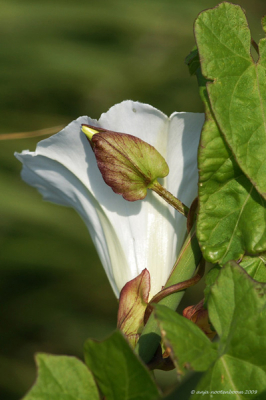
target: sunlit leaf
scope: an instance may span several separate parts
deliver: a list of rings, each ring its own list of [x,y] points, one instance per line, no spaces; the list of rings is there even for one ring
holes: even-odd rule
[[[256,64],[250,54],[251,36],[245,15],[241,7],[228,3],[222,3],[218,7],[206,11],[200,14],[195,23],[195,33],[200,56],[202,72],[207,79],[212,81],[207,86],[212,109],[219,126],[234,154],[239,165],[259,192],[266,198],[266,79],[266,39],[261,39],[259,46],[260,57]],[[266,30],[263,23],[264,32]]]
[[[206,82],[199,69],[197,73],[201,96],[205,105],[206,120],[203,128],[200,142],[198,164],[199,162],[199,209],[197,225],[197,235],[204,257],[212,263],[218,262],[222,264],[232,259],[237,260],[247,252],[253,255],[266,250],[266,203],[264,199],[256,190],[252,184],[237,164],[214,118],[210,105],[208,95],[206,91]]]

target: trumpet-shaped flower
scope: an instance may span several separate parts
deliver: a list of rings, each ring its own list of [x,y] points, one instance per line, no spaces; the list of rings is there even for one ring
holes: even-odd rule
[[[57,134],[40,142],[34,153],[26,150],[16,156],[23,164],[22,177],[27,183],[37,188],[46,200],[74,208],[80,215],[86,224],[112,287],[117,297],[125,284],[137,276],[146,268],[150,272],[151,285],[150,298],[158,292],[166,282],[184,239],[186,231],[186,219],[150,190],[144,201],[129,202],[113,192],[105,183],[98,169],[95,157],[86,137],[81,130],[81,125],[86,124],[111,130],[130,134],[140,138],[155,147],[167,161],[171,173],[160,182],[184,203],[189,206],[197,194],[197,151],[201,129],[204,121],[204,114],[182,113],[174,113],[169,118],[161,112],[151,106],[131,101],[125,101],[114,106],[97,121],[87,117],[81,117],[71,123]]]

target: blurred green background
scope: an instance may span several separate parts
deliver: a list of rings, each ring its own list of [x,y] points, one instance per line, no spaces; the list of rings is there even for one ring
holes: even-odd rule
[[[199,12],[218,3],[210,0],[181,1],[175,0],[83,0],[68,1],[60,0],[31,1],[23,0],[0,1],[0,134],[34,130],[68,123],[82,114],[97,118],[113,105],[127,98],[151,104],[167,114],[177,111],[203,112],[197,90],[196,81],[189,76],[184,60],[194,44],[193,22]],[[40,195],[20,180],[20,164],[13,156],[14,151],[33,150],[40,138],[0,141],[0,183],[1,187],[0,206],[0,301],[0,400],[20,399],[33,383],[35,378],[34,352],[75,355],[82,358],[83,343],[87,337],[104,338],[115,328],[116,320],[117,302],[110,288],[87,231],[83,223],[73,210],[43,202]],[[245,8],[254,38],[257,42],[263,35],[260,25],[260,19],[266,12],[265,0],[238,1]],[[189,292],[186,304],[198,301],[201,297],[200,292],[194,300]]]

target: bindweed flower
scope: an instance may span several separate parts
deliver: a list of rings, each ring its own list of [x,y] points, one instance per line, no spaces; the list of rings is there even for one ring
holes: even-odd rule
[[[167,161],[171,173],[161,181],[166,188],[189,206],[197,194],[197,151],[201,129],[204,121],[204,114],[182,113],[174,113],[169,118],[161,112],[151,106],[131,101],[126,101],[113,107],[97,121],[87,117],[78,118],[57,134],[40,142],[34,153],[26,150],[16,156],[23,164],[22,177],[27,183],[37,188],[46,200],[59,204],[72,207],[78,212],[86,224],[112,287],[117,297],[126,283],[136,277],[146,268],[150,272],[151,286],[149,298],[153,297],[165,284],[184,239],[186,231],[186,219],[150,190],[145,199],[132,203],[115,194],[105,183],[97,166],[96,159],[85,135],[81,130],[82,123],[118,132],[127,133],[140,138],[155,147]]]

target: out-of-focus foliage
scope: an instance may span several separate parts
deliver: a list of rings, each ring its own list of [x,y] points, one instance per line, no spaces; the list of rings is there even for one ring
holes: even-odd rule
[[[198,13],[204,9],[215,6],[219,1],[207,0],[181,2],[174,0],[137,0],[128,2],[121,0],[73,1],[53,0],[0,0],[0,133],[33,130],[67,123],[84,113],[96,119],[112,105],[128,98],[149,103],[168,114],[174,111],[203,111],[195,80],[189,76],[184,60],[194,44],[193,23]],[[35,369],[33,355],[36,351],[82,356],[83,344],[88,337],[101,339],[115,328],[117,305],[84,224],[73,211],[43,202],[37,192],[21,181],[19,174],[21,166],[13,156],[14,151],[35,148],[38,138],[12,141],[0,141],[0,214],[0,298],[1,304],[0,319],[0,398],[6,400],[18,399],[29,389],[35,377]],[[266,13],[264,0],[237,1],[247,10],[253,38],[258,41],[262,34],[258,22],[260,17]]]
[[[34,386],[27,395],[22,399],[27,400],[55,400],[61,398],[77,398],[81,400],[99,400],[99,395],[97,387],[92,374],[81,361],[74,357],[49,355],[43,354],[38,354],[36,358],[36,362],[38,369],[38,377]]]

